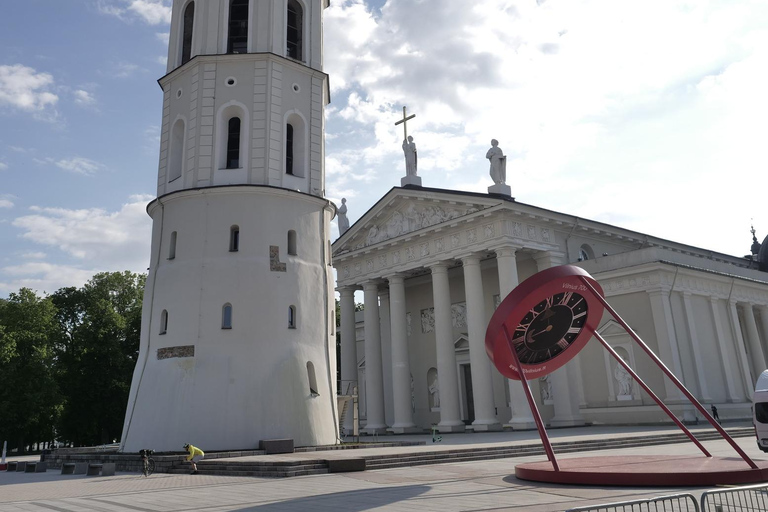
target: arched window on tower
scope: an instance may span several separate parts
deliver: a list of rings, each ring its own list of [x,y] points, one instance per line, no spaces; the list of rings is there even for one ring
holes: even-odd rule
[[[289,315],[288,322],[288,327],[294,330],[297,326],[296,308],[294,305],[290,305],[292,306],[289,306],[288,317]]]
[[[195,11],[194,1],[190,1],[184,12],[182,38],[182,45],[181,66],[191,59],[192,39],[194,19],[194,9]]]
[[[308,361],[306,366],[307,366],[308,377],[310,393],[313,397],[319,396],[316,376],[314,366],[312,362]]]
[[[226,169],[235,169],[240,167],[240,141],[241,121],[239,117],[234,117],[229,119],[228,124],[227,149],[226,164]]]
[[[286,36],[287,56],[294,59],[302,60],[302,38],[303,10],[301,4],[296,0],[288,0],[287,5],[287,31]]]
[[[285,152],[284,157],[285,173],[291,175],[302,178],[306,176],[305,170],[308,165],[306,161],[307,149],[307,142],[306,125],[303,118],[299,115],[297,111],[293,111],[286,116],[285,133],[284,132],[285,141]]]
[[[294,149],[294,129],[292,124],[288,123],[286,126],[286,159],[285,163],[286,169],[286,173],[293,175]]]
[[[185,124],[182,119],[178,119],[174,124],[171,132],[170,151],[168,166],[168,181],[169,183],[181,177],[182,173],[185,129]]]
[[[287,238],[288,254],[291,255],[297,255],[297,236],[295,230],[289,230]]]
[[[222,311],[222,324],[221,329],[232,329],[232,305],[228,303],[223,306]]]
[[[160,323],[160,329],[159,334],[162,335],[166,334],[168,325],[168,314],[167,310],[163,310],[161,314]]]
[[[228,44],[227,53],[247,53],[248,31],[248,0],[231,0],[229,15],[229,21]]]
[[[239,236],[240,232],[239,227],[240,226],[234,225],[230,227],[230,241],[229,248],[230,252],[235,252],[239,251]]]

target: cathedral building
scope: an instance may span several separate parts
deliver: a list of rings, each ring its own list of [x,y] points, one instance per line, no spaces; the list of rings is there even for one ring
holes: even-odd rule
[[[505,184],[496,178],[488,194],[406,185],[391,189],[334,242],[333,253],[341,304],[341,381],[357,385],[362,428],[368,433],[425,431],[435,424],[440,432],[534,429],[535,425],[520,382],[504,379],[489,361],[484,345],[486,325],[498,304],[520,282],[545,268],[566,264],[581,266],[601,284],[607,300],[696,397],[706,405],[717,404],[721,419],[748,419],[755,381],[766,366],[768,351],[768,274],[759,262],[760,243],[753,247],[756,257],[734,257],[516,201]],[[530,383],[545,422],[554,427],[590,424],[650,424],[670,421],[656,404],[594,339],[575,358],[552,374]],[[607,312],[597,330],[681,419],[695,423],[698,413]],[[355,321],[355,291],[363,291],[364,309]],[[343,428],[353,428],[348,418]]]
[[[131,452],[144,448],[178,452],[186,442],[211,450],[254,448],[262,440],[291,437],[297,445],[335,444],[338,434],[333,276],[330,264],[330,222],[337,208],[325,198],[324,143],[324,109],[329,101],[328,76],[323,72],[322,19],[328,0],[173,0],[167,74],[158,81],[163,93],[162,130],[156,198],[146,208],[153,221],[150,265],[145,293],[139,356],[130,391],[120,450]]]

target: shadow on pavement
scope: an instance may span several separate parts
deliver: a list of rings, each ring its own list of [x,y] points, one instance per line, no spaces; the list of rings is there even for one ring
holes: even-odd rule
[[[373,509],[414,498],[428,491],[431,487],[424,485],[416,485],[412,486],[390,487],[384,489],[358,490],[305,497],[288,500],[282,500],[272,503],[241,508],[236,510],[247,511],[257,511],[261,512],[297,510],[328,511],[338,512],[340,510],[347,512],[363,511]]]

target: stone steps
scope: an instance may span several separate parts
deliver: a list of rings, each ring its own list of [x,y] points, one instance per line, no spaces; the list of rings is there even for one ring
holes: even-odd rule
[[[386,454],[365,456],[366,470],[373,470],[413,466],[541,455],[546,454],[539,440],[533,440],[525,445],[459,448],[408,454]],[[328,462],[320,458],[290,462],[228,461],[205,460],[197,464],[199,474],[253,477],[270,477],[275,478],[322,474],[329,473]],[[638,436],[623,438],[591,439],[573,441],[553,442],[552,446],[556,454],[680,443],[690,441],[683,432],[670,434]],[[734,438],[754,436],[754,430],[750,427],[728,429],[729,435]],[[699,441],[722,439],[720,435],[715,431],[695,433]],[[190,472],[188,465],[177,463],[167,472],[177,474],[186,474]],[[320,452],[313,452],[316,458]]]

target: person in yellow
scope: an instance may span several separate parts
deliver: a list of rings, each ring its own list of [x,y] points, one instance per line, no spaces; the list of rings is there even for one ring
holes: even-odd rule
[[[192,464],[192,470],[191,474],[198,474],[196,463],[204,458],[204,452],[200,449],[188,443],[184,445],[184,449],[189,452],[186,460]]]

